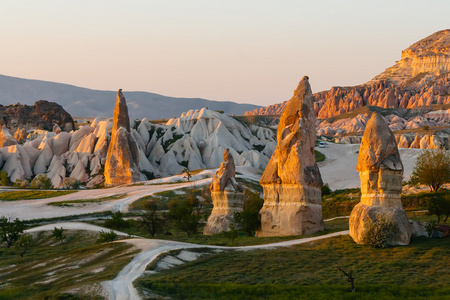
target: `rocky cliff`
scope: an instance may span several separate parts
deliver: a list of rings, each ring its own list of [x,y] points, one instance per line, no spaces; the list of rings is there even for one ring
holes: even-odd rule
[[[37,129],[52,130],[54,124],[57,124],[66,131],[70,131],[75,129],[74,122],[70,114],[65,111],[62,106],[56,103],[43,100],[38,100],[33,106],[27,105],[15,104],[6,106],[0,105],[0,125],[4,125],[10,129],[14,133],[19,128],[24,128],[27,130]]]
[[[365,106],[377,106],[385,108],[411,108],[415,107],[450,103],[450,30],[444,30],[435,33],[428,37],[414,44],[402,52],[402,58],[395,65],[365,84],[352,87],[334,87],[330,90],[314,94],[315,101],[314,109],[319,119],[324,119],[344,113]],[[265,115],[281,114],[287,102],[246,112],[246,115],[260,114]]]

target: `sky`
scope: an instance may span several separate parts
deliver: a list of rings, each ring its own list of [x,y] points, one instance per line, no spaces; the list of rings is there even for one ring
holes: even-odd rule
[[[364,83],[394,64],[401,56],[401,51],[417,41],[439,30],[450,28],[449,19],[450,1],[446,0],[383,0],[373,1],[327,0],[303,1],[229,0],[225,1],[207,0],[117,1],[95,0],[19,1],[2,1],[0,25],[0,74],[17,77],[65,83],[100,90],[146,91],[174,97],[197,97],[211,100],[232,101],[266,106],[288,100],[302,77],[308,74],[313,92],[323,91],[335,86],[350,86]]]

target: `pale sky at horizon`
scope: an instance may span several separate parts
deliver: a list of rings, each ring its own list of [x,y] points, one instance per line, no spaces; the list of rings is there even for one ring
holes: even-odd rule
[[[255,104],[264,106],[288,100],[302,77],[308,75],[314,93],[333,87],[362,84],[394,64],[401,57],[401,51],[417,41],[437,31],[449,28],[450,0],[334,1],[330,0],[300,1],[229,0],[225,1],[204,0],[126,1],[85,0],[73,1],[2,1],[0,74],[30,79],[46,80],[101,90],[147,91],[173,97],[193,97]]]

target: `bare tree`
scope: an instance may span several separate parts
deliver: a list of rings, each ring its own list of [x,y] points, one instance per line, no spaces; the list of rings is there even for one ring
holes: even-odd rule
[[[351,286],[351,291],[353,292],[357,291],[356,290],[354,286],[354,279],[355,279],[352,274],[353,270],[351,268],[348,274],[347,272],[346,272],[336,264],[335,265],[338,269],[339,270],[347,277],[347,281],[350,282]]]

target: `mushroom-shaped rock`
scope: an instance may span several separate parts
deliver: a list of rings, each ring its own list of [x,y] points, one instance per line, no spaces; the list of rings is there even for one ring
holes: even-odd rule
[[[244,200],[244,188],[236,181],[235,174],[235,166],[233,158],[228,148],[225,148],[223,156],[223,161],[219,169],[215,172],[212,183],[210,187],[212,200],[214,206],[210,216],[204,229],[204,234],[207,235],[216,234],[224,231],[228,231],[230,224],[234,223],[234,212],[243,212]]]
[[[291,99],[286,105],[280,119],[277,134],[278,145],[271,158],[261,178],[260,182],[264,190],[264,205],[260,212],[261,218],[261,230],[257,232],[257,236],[280,236],[310,234],[324,229],[322,217],[321,194],[322,179],[315,161],[314,150],[316,135],[315,126],[316,120],[314,110],[314,100],[307,75],[300,82]]]
[[[362,140],[359,152],[358,162],[356,168],[360,175],[361,185],[361,202],[354,207],[350,216],[350,236],[358,243],[363,243],[364,237],[367,233],[365,224],[371,219],[373,222],[377,222],[379,216],[390,218],[395,225],[389,238],[388,243],[391,245],[405,245],[409,244],[411,234],[411,230],[404,210],[402,206],[400,195],[402,190],[403,166],[396,143],[394,135],[385,121],[379,114],[373,113],[367,124]]]
[[[111,136],[111,141],[109,145],[104,174],[106,185],[116,185],[134,182],[139,180],[140,176],[139,165],[139,155],[136,143],[130,132],[130,128],[128,112],[125,98],[120,89],[117,94],[117,98],[114,112],[113,125]]]

